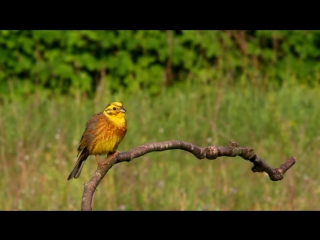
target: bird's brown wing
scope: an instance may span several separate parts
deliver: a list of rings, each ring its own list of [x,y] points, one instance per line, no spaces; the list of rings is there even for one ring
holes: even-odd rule
[[[79,143],[78,149],[77,160],[74,167],[69,176],[68,179],[69,180],[73,178],[77,178],[79,177],[86,159],[87,159],[90,154],[93,147],[94,141],[95,131],[95,127],[102,116],[103,116],[101,111],[100,113],[95,114],[92,118],[90,118],[86,124],[86,128],[83,134]]]
[[[92,116],[92,118],[90,118],[86,124],[86,128],[81,138],[78,149],[78,156],[82,150],[86,148],[88,149],[89,154],[91,154],[91,152],[94,146],[97,127],[98,124],[102,117],[103,119],[104,117],[104,116],[101,111]]]

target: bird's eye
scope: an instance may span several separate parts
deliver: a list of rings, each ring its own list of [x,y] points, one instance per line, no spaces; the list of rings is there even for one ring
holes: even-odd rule
[[[113,110],[116,110],[116,107],[113,107]]]

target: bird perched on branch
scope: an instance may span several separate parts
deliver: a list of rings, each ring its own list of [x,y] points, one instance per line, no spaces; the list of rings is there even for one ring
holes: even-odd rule
[[[99,166],[104,164],[99,162],[98,155],[108,154],[108,156],[116,152],[118,146],[123,139],[127,131],[127,123],[125,118],[125,114],[126,110],[120,102],[113,102],[106,106],[103,112],[97,113],[90,118],[86,124],[86,128],[82,136],[78,147],[78,151],[77,160],[75,165],[73,169],[68,178],[68,180],[79,177],[84,164],[89,155],[95,155],[96,161]]]

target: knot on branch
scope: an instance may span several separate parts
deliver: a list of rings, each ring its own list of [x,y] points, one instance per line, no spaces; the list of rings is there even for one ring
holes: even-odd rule
[[[242,153],[238,156],[240,156],[244,159],[248,160],[252,159],[256,156],[253,148],[249,147],[245,147],[247,148],[242,148]]]
[[[218,156],[218,152],[219,154],[218,148],[215,146],[210,146],[204,149],[205,155],[206,158],[212,160],[217,158]]]
[[[265,173],[269,174],[268,175],[270,179],[270,180],[274,181],[278,181],[283,179],[284,175],[284,173],[283,169],[279,168],[274,168],[276,169],[271,169]],[[267,170],[262,167],[257,165],[255,165],[250,169],[254,172],[259,172],[261,173],[266,171]]]
[[[231,156],[234,157],[242,154],[243,150],[242,152],[243,147],[242,149],[237,142],[229,141],[228,146],[230,148],[231,152]]]
[[[198,148],[198,150],[193,152],[193,153],[198,159],[202,159],[206,158],[210,160],[216,159],[219,155],[219,152],[218,147],[214,146],[208,146],[210,147],[202,148]]]
[[[270,174],[269,177],[272,181],[277,181],[282,180],[284,176],[284,172],[283,169],[279,168],[276,168],[273,170],[273,174]]]

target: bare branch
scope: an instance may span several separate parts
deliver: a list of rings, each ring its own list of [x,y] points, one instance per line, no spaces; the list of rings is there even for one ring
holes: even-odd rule
[[[231,157],[239,156],[246,160],[248,160],[253,163],[252,172],[266,172],[272,181],[278,181],[283,179],[285,172],[293,166],[296,161],[294,157],[290,158],[278,168],[272,168],[261,158],[257,156],[252,147],[240,147],[238,143],[231,141],[229,142],[228,146],[224,147],[210,146],[203,148],[197,146],[191,143],[178,140],[172,140],[161,142],[147,143],[138,147],[122,153],[116,152],[115,154],[108,156],[103,164],[103,167],[98,167],[96,171],[88,182],[84,186],[84,191],[82,201],[81,210],[92,210],[92,199],[96,188],[100,182],[113,165],[124,161],[129,162],[134,159],[142,156],[150,152],[158,151],[162,151],[174,149],[178,149],[190,152],[198,159],[202,159],[206,158],[212,160],[222,156]]]

